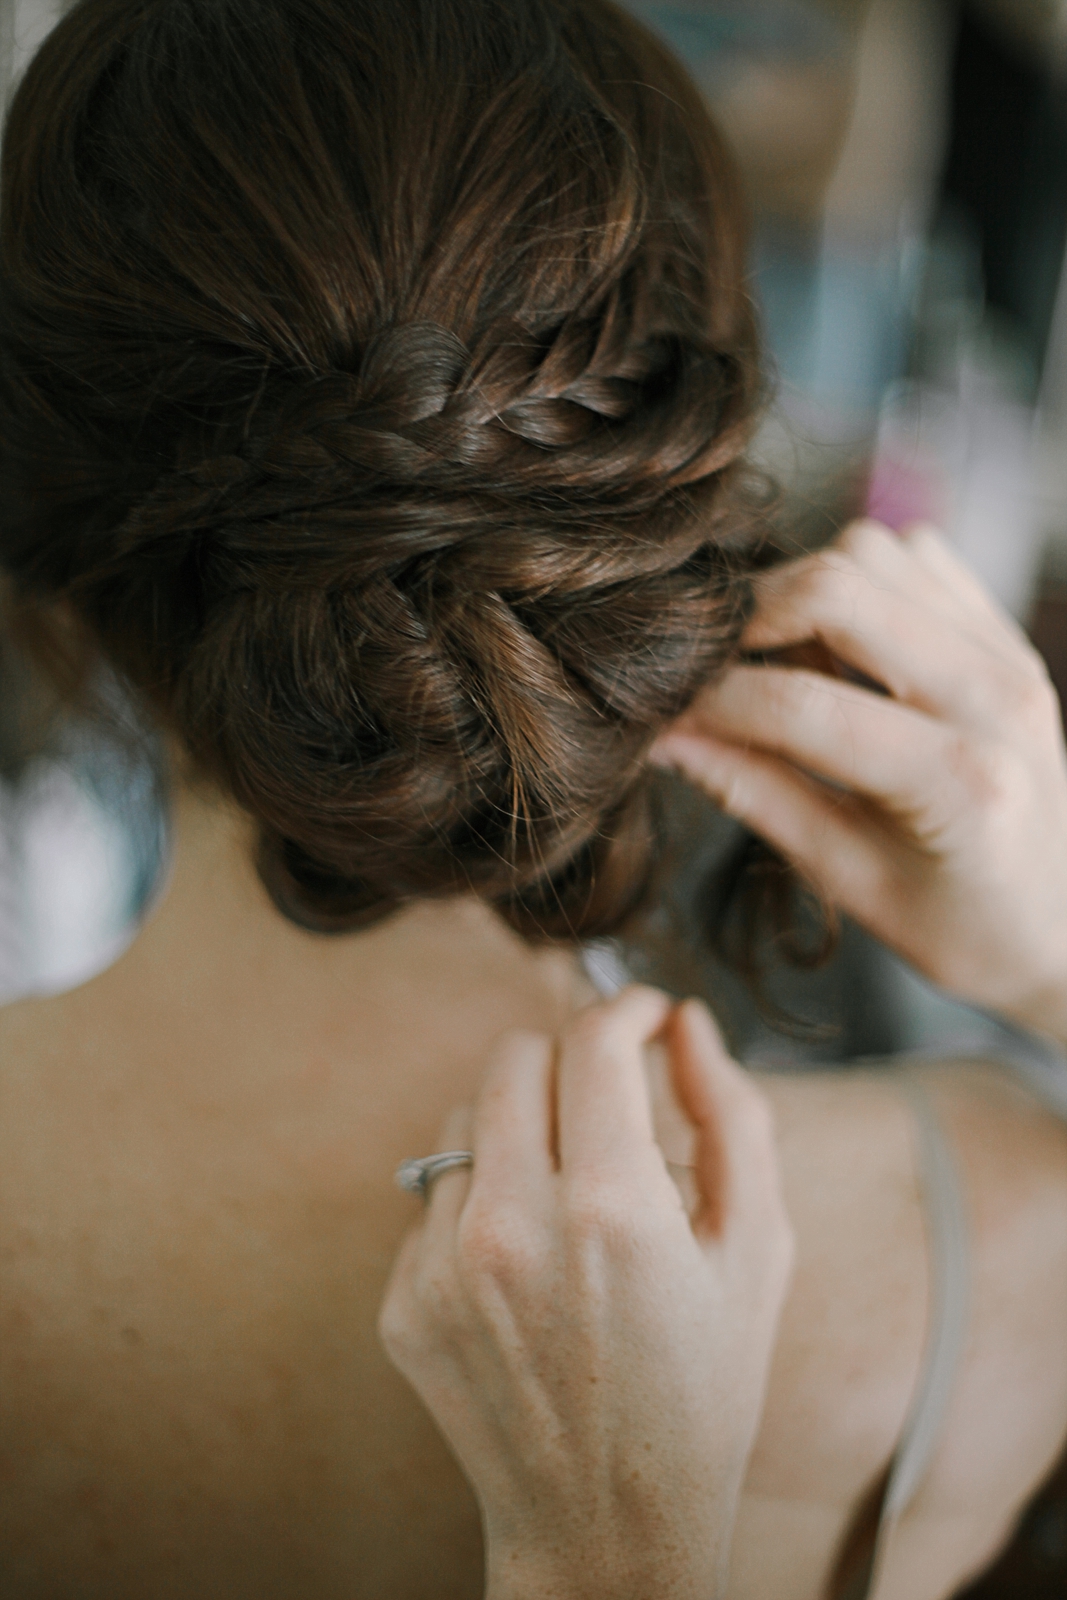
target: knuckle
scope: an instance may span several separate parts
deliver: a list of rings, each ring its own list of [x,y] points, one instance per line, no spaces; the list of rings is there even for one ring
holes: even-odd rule
[[[948,765],[972,802],[988,817],[1015,811],[1023,775],[1018,757],[1012,748],[999,742],[979,740],[960,733],[952,740],[948,754]]]
[[[612,1180],[598,1182],[585,1177],[568,1195],[563,1222],[564,1244],[572,1259],[581,1262],[610,1262],[625,1273],[637,1262],[653,1259],[662,1240],[663,1214],[656,1205],[640,1202],[640,1185]]]
[[[577,1013],[568,1021],[563,1031],[564,1041],[581,1050],[599,1050],[612,1035],[614,1020],[611,1011],[605,1005],[598,1005]]]
[[[871,519],[861,519],[849,525],[838,543],[838,549],[861,565],[884,554],[887,547],[896,538],[884,525]]]
[[[408,1300],[392,1292],[381,1305],[377,1321],[377,1332],[380,1343],[393,1361],[398,1365],[418,1352],[422,1345],[422,1330],[413,1314],[413,1308]]]
[[[572,1242],[582,1243],[603,1242],[625,1234],[630,1230],[632,1210],[617,1181],[584,1175],[568,1183],[566,1191],[564,1212],[566,1233]]]
[[[818,566],[813,571],[806,607],[814,621],[827,626],[854,626],[858,609],[870,593],[872,582],[870,557],[850,544],[846,543],[822,552]]]
[[[856,566],[849,547],[838,546],[825,550],[811,572],[808,584],[808,600],[814,612],[833,611],[842,595],[850,590],[856,579]]]
[[[568,1237],[573,1241],[592,1240],[601,1237],[613,1229],[616,1224],[616,1209],[603,1186],[584,1181],[580,1184],[572,1185],[568,1193],[565,1214],[565,1227]]]
[[[390,1353],[401,1347],[406,1331],[404,1317],[394,1298],[389,1295],[380,1307],[378,1314],[376,1328],[378,1339],[385,1349]]]
[[[465,1279],[473,1285],[489,1282],[504,1286],[530,1279],[537,1266],[538,1251],[530,1232],[521,1218],[509,1209],[498,1207],[468,1207],[461,1221],[457,1236],[457,1259]]]
[[[1008,737],[1016,736],[1021,730],[1024,734],[1042,734],[1058,726],[1059,710],[1058,697],[1044,661],[1034,648],[1025,641],[1007,657],[1002,655],[991,662],[987,670],[976,678],[971,690],[974,712],[988,723],[1001,726]]]
[[[457,1295],[453,1274],[446,1268],[440,1265],[427,1263],[418,1270],[413,1278],[414,1320],[420,1330],[444,1330],[452,1326],[457,1320]]]

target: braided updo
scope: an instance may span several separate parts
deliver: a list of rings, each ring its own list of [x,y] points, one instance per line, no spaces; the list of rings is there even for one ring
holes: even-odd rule
[[[528,934],[569,935],[610,930],[642,889],[652,843],[643,755],[656,733],[728,659],[743,627],[759,540],[740,463],[756,400],[757,363],[736,196],[728,162],[695,91],[654,39],[606,0],[80,0],[36,55],[14,99],[5,133],[0,221],[0,554],[24,610],[63,610],[261,829],[260,870],[279,906],[310,927],[339,930],[372,921],[412,898],[474,889]]]

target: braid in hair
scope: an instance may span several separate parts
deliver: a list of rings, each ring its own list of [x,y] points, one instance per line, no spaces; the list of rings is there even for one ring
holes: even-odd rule
[[[27,603],[63,599],[206,772],[258,820],[262,878],[287,915],[322,931],[365,925],[412,898],[475,890],[531,935],[591,934],[612,929],[643,890],[656,841],[642,761],[649,742],[735,650],[763,544],[740,465],[757,395],[754,331],[743,287],[736,199],[722,153],[693,90],[652,39],[605,1],[381,0],[81,0],[44,46],[16,97],[6,141],[0,263],[0,413],[15,492],[1,529],[4,560]],[[235,259],[205,248],[204,160],[216,175],[213,213]],[[57,194],[48,211],[29,192],[29,173],[44,168]],[[68,200],[66,266],[46,247]],[[268,99],[279,131],[261,144],[257,109]],[[151,104],[155,136],[132,131]]]

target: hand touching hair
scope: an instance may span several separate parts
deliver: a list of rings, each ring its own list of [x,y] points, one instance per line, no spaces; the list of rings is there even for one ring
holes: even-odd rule
[[[739,207],[728,164],[695,91],[650,35],[603,0],[80,0],[33,61],[8,115],[0,219],[0,554],[23,612],[45,628],[59,601],[212,778],[258,820],[262,877],[287,914],[322,930],[359,926],[416,897],[475,889],[528,934],[573,935],[610,930],[642,891],[653,846],[643,759],[651,740],[730,656],[744,623],[760,541],[740,462],[758,395],[754,327],[744,284]]]

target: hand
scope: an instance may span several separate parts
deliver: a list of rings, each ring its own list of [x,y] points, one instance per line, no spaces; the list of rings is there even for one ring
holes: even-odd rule
[[[758,585],[757,611],[742,644],[759,652],[813,643],[887,693],[843,677],[781,665],[738,665],[706,691],[654,747],[653,760],[679,769],[794,862],[813,885],[934,981],[967,1000],[1000,1009],[1024,1023],[1067,1039],[1067,767],[1058,702],[1042,662],[1025,637],[933,530],[917,526],[899,537],[873,522],[852,525],[836,547],[767,574]]]
[[[511,1035],[497,1050],[473,1112],[446,1126],[444,1148],[470,1137],[475,1167],[437,1180],[425,1217],[408,1235],[397,1258],[379,1322],[386,1350],[429,1408],[479,1495],[486,1541],[487,1595],[493,1600],[594,1600],[598,1597],[709,1600],[720,1591],[740,1484],[762,1406],[765,1380],[791,1263],[791,1235],[781,1199],[769,1111],[760,1092],[726,1056],[705,1009],[693,1001],[677,1009],[655,990],[635,988],[579,1014],[556,1041],[540,1035]],[[692,1125],[699,1200],[691,1221],[654,1138],[643,1046],[659,1034],[665,1039],[675,1091]]]

